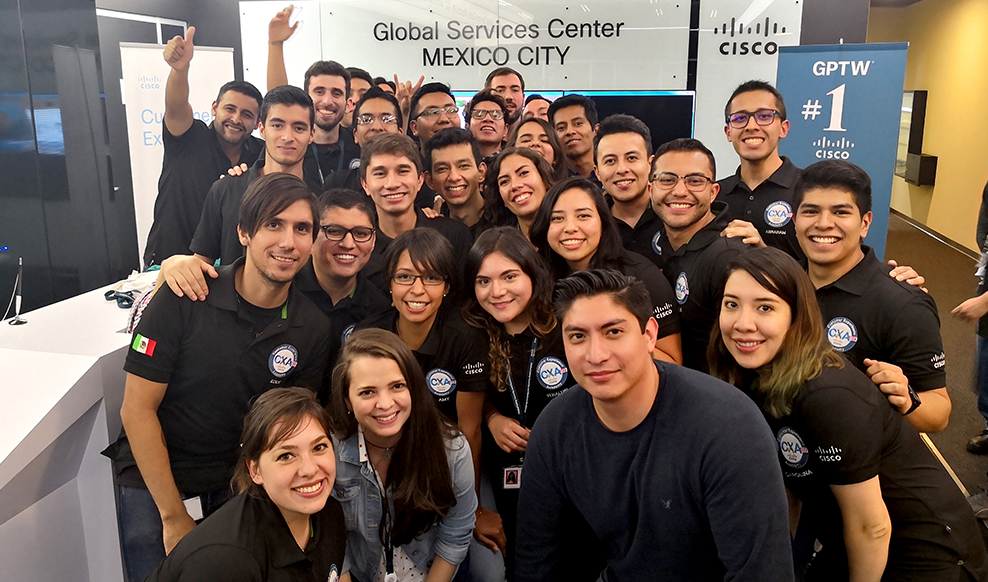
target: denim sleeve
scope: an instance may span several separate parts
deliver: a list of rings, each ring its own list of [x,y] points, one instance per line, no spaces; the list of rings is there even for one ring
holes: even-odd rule
[[[465,558],[469,550],[475,522],[475,514],[478,504],[474,486],[474,472],[470,448],[465,438],[461,435],[449,443],[450,449],[447,453],[454,491],[457,501],[446,516],[439,523],[437,537],[435,544],[435,555],[454,565],[459,565]]]

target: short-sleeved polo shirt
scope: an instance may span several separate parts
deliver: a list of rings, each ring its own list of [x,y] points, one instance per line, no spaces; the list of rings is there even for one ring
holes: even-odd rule
[[[768,178],[753,190],[741,180],[740,165],[735,174],[719,181],[721,189],[718,197],[730,205],[728,224],[731,220],[738,219],[752,223],[760,234],[764,242],[768,246],[780,249],[799,261],[805,257],[798,243],[793,222],[796,209],[793,205],[793,190],[801,171],[787,157],[783,156],[781,166]]]
[[[167,445],[172,470],[179,492],[191,495],[218,490],[228,486],[238,456],[243,420],[254,397],[274,387],[299,386],[319,391],[327,385],[328,345],[331,334],[329,319],[292,285],[287,300],[277,317],[263,329],[256,329],[235,288],[235,275],[245,260],[241,259],[231,265],[218,268],[219,277],[211,283],[207,300],[194,302],[163,290],[149,303],[134,333],[134,340],[125,360],[125,371],[148,380],[169,385],[157,413]],[[119,484],[144,487],[125,434],[117,442],[115,465]]]
[[[256,498],[245,493],[233,498],[185,536],[154,572],[147,578],[146,582],[321,582],[337,580],[342,572],[346,541],[345,519],[339,502],[330,497],[322,510],[310,516],[311,535],[304,550],[299,547],[278,507],[267,498]]]
[[[865,256],[856,266],[838,280],[817,290],[816,294],[822,312],[828,341],[837,351],[842,353],[859,369],[866,370],[863,360],[867,358],[889,363],[899,366],[915,390],[922,391],[946,387],[944,352],[936,303],[930,295],[915,287],[896,280],[888,275],[890,268],[879,261],[870,247],[862,245]]]
[[[162,122],[163,161],[154,208],[154,220],[149,233],[144,258],[144,264],[160,264],[164,259],[177,254],[189,254],[189,247],[201,216],[206,195],[214,181],[231,167],[230,160],[220,147],[216,133],[211,124],[207,126],[202,120],[194,120],[189,129],[179,137],[173,136]],[[249,135],[242,144],[239,164],[253,164],[265,147],[262,140]]]
[[[715,200],[710,207],[715,216],[713,221],[695,234],[690,241],[674,251],[665,232],[659,239],[662,254],[668,258],[663,272],[673,288],[680,315],[684,366],[706,372],[708,368],[706,354],[711,332],[716,322],[727,276],[727,268],[729,261],[747,248],[739,238],[720,237],[720,233],[730,221],[727,203]]]
[[[615,219],[622,242],[625,249],[643,256],[661,269],[664,265],[665,261],[658,243],[664,231],[664,225],[649,204],[649,206],[633,227],[620,219]]]
[[[659,325],[658,339],[680,332],[681,328],[679,317],[679,310],[674,307],[676,303],[675,296],[670,284],[657,267],[639,254],[625,250],[622,256],[623,260],[620,270],[624,275],[634,277],[644,283],[648,291],[652,304],[652,315]]]
[[[457,422],[456,399],[456,392],[485,392],[489,384],[488,343],[485,333],[465,323],[457,310],[442,306],[425,341],[414,353],[425,374],[427,385],[441,411],[452,421]],[[370,317],[357,325],[357,329],[376,328],[397,333],[398,311],[393,310]]]

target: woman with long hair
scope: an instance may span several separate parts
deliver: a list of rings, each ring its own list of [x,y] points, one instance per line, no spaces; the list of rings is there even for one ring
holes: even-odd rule
[[[546,191],[556,182],[552,168],[539,152],[525,147],[505,148],[489,167],[485,177],[484,190],[485,205],[483,216],[493,226],[517,226],[528,239],[530,226],[545,196]]]
[[[848,364],[826,341],[823,322],[812,283],[797,262],[777,248],[752,249],[731,260],[718,323],[714,330],[708,352],[711,373],[741,388],[759,404],[778,439],[783,476],[791,497],[791,522],[799,521],[798,539],[818,540],[822,547],[811,559],[797,551],[797,567],[805,568],[806,580],[909,580],[913,581],[984,580],[988,574],[988,558],[969,505],[919,437],[865,374]]]
[[[563,179],[572,175],[567,163],[563,147],[553,127],[546,121],[539,118],[530,118],[516,125],[509,135],[506,145],[510,147],[528,148],[539,152],[553,169],[553,174],[556,181]]]
[[[477,503],[474,487],[474,470],[467,442],[456,428],[436,407],[420,365],[407,345],[393,333],[377,329],[358,330],[347,340],[333,374],[332,414],[335,428],[333,437],[337,453],[337,477],[333,495],[342,505],[347,527],[347,554],[352,579],[367,581],[379,580],[449,582],[468,553]]]
[[[493,389],[489,390],[484,415],[489,432],[496,446],[485,445],[483,463],[490,480],[507,541],[505,562],[508,578],[512,579],[518,489],[528,437],[541,412],[549,401],[575,385],[575,378],[569,373],[561,333],[553,312],[552,297],[554,279],[533,245],[516,228],[503,227],[486,231],[478,238],[468,255],[464,280],[473,282],[474,294],[463,305],[463,315],[467,323],[485,331],[488,339]]]
[[[615,269],[626,275],[635,277],[645,283],[653,302],[653,314],[659,324],[659,335],[653,355],[658,359],[682,365],[682,352],[678,314],[673,292],[668,281],[655,265],[640,255],[624,248],[616,225],[600,189],[587,179],[578,176],[565,179],[549,189],[532,225],[530,239],[551,268],[556,278],[561,279],[577,271],[602,268]]]
[[[346,529],[340,504],[329,496],[334,484],[336,469],[329,412],[317,401],[314,391],[302,388],[276,388],[261,394],[245,418],[238,461],[231,486],[239,493],[184,537],[147,580],[157,582],[189,580],[233,581],[316,580],[336,580],[341,572],[346,545]]]

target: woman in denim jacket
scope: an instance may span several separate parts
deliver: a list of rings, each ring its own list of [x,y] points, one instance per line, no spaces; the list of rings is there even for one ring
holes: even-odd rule
[[[347,529],[347,560],[344,567],[352,579],[362,582],[419,580],[450,582],[469,550],[477,505],[470,448],[455,426],[439,413],[426,386],[424,375],[412,352],[395,334],[376,328],[356,331],[346,343],[334,372],[331,411],[335,423],[334,446],[337,453],[337,478],[332,495],[342,503]]]

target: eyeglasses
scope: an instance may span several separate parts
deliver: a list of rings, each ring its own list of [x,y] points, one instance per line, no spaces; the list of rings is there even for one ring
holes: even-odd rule
[[[356,119],[358,125],[368,125],[373,124],[375,120],[379,120],[384,125],[397,125],[397,117],[392,114],[383,114],[375,116],[375,115],[369,113],[365,113],[358,116]]]
[[[354,242],[362,243],[370,241],[374,234],[374,229],[365,227],[344,228],[342,226],[330,224],[331,225],[321,225],[320,228],[328,240],[337,242],[342,241],[349,233],[353,238]]]
[[[442,113],[448,116],[454,116],[460,111],[457,105],[451,105],[443,108],[434,107],[424,110],[417,115],[416,118],[427,117],[433,117]]]
[[[470,113],[470,117],[477,120],[483,120],[485,116],[490,116],[492,120],[500,120],[504,118],[504,113],[500,110],[491,110],[473,109]]]
[[[750,118],[754,117],[756,124],[760,126],[767,126],[772,124],[776,116],[781,116],[780,112],[772,109],[761,109],[754,112],[741,111],[733,113],[727,116],[727,121],[731,127],[738,129],[742,129],[746,127]]]
[[[667,172],[663,172],[652,176],[652,182],[658,185],[656,186],[663,190],[672,190],[681,179],[689,191],[694,192],[702,191],[708,184],[714,181],[703,174],[691,174],[681,177],[676,174]]]
[[[423,285],[428,286],[439,286],[445,284],[445,278],[435,274],[415,275],[408,273],[397,273],[391,276],[392,283],[402,286],[412,286],[415,282],[416,279],[421,280]]]

